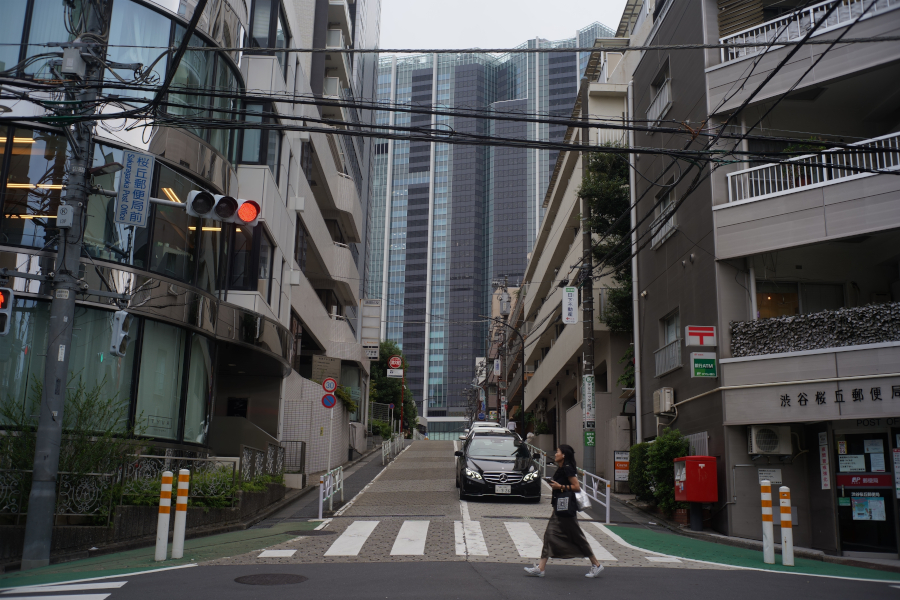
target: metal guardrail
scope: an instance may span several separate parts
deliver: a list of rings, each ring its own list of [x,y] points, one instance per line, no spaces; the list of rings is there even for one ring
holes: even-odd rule
[[[610,524],[610,496],[611,487],[610,482],[598,476],[578,468],[579,478],[579,483],[583,492],[587,494],[590,498],[605,508],[605,520],[606,524]]]
[[[547,470],[547,466],[549,462],[549,457],[547,453],[539,448],[530,444],[526,443],[526,446],[531,450],[532,454],[537,453],[541,456],[538,460],[539,466],[542,471],[542,477],[546,477]]]
[[[91,517],[105,518],[108,524],[112,513],[112,503],[114,495],[114,488],[120,478],[120,472],[118,468],[114,473],[81,473],[59,472],[56,485],[56,499],[54,516]],[[17,524],[21,516],[26,516],[32,480],[32,470],[0,469],[0,515],[13,515]]]
[[[682,366],[681,339],[678,338],[654,352],[655,364],[655,377],[659,377],[673,370]]]
[[[817,187],[841,181],[872,176],[877,173],[860,173],[854,169],[861,168],[883,170],[900,169],[900,132],[897,132],[855,143],[851,145],[873,151],[855,154],[839,153],[840,149],[826,150],[822,153],[795,157],[784,163],[764,165],[738,171],[728,174],[728,203],[748,200],[757,200],[781,195],[804,189]],[[791,164],[794,160],[806,163],[802,165]]]
[[[335,494],[340,492],[341,504],[344,500],[344,476],[342,467],[339,466],[320,476],[318,507],[318,518],[323,519],[323,509],[324,501],[327,500],[329,504],[328,508],[329,512],[333,511],[333,502]]]
[[[399,435],[395,434],[391,440],[387,440],[382,443],[382,463],[383,465],[397,456],[403,448],[403,438]]]
[[[756,47],[721,48],[721,59],[723,63],[768,51],[767,45],[781,41],[795,41],[805,36],[815,23],[823,19],[834,0],[827,0],[800,10],[786,14],[751,28],[746,29],[720,39],[720,44],[764,44]],[[817,31],[817,35],[836,27],[841,27],[855,19],[868,7],[872,0],[843,0],[842,5],[837,8]],[[868,19],[894,7],[900,6],[900,0],[878,0],[867,12],[864,19]]]

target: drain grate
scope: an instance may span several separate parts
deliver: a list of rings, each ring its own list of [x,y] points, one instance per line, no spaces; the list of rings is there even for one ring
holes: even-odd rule
[[[279,585],[298,584],[308,580],[307,576],[279,573],[277,574],[258,574],[239,577],[234,580],[237,583],[249,585],[262,585],[266,586]]]
[[[334,535],[337,533],[333,531],[311,530],[296,530],[284,532],[288,535],[303,536],[327,536]]]

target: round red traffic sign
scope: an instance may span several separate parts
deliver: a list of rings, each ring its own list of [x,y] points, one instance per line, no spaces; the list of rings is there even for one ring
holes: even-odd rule
[[[335,406],[337,401],[336,397],[332,394],[324,394],[321,401],[324,407],[330,409]]]
[[[335,391],[337,386],[336,380],[332,378],[326,378],[323,382],[322,386],[325,391],[330,393]]]
[[[392,356],[389,361],[389,367],[393,369],[397,369],[401,368],[402,364],[402,360],[400,356]]]

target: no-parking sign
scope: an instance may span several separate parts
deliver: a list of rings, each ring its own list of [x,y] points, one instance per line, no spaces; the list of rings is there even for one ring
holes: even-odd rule
[[[322,404],[325,408],[329,409],[333,408],[336,404],[337,400],[334,395],[329,393],[330,394],[324,394],[322,398]]]

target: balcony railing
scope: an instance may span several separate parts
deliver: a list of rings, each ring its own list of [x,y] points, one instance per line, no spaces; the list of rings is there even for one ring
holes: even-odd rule
[[[659,377],[668,373],[682,366],[681,338],[679,338],[662,347],[654,353],[656,370],[655,371],[655,377]]]
[[[800,156],[783,163],[760,166],[728,174],[728,188],[729,202],[761,199],[791,193],[798,190],[822,186],[841,181],[872,176],[876,173],[858,172],[859,168],[883,170],[892,170],[900,168],[900,131],[876,138],[855,143],[851,145],[871,151],[856,153],[839,153],[842,149],[830,149],[820,154]],[[805,163],[794,165],[793,161]]]
[[[720,39],[720,44],[762,44],[755,47],[729,48],[721,48],[722,63],[765,52],[769,44],[785,41],[795,41],[805,36],[811,27],[825,16],[834,1],[828,0],[786,15]],[[828,17],[826,22],[816,31],[817,35],[830,29],[843,26],[853,21],[868,7],[872,0],[843,0],[841,5]],[[869,18],[880,14],[887,10],[900,6],[900,0],[876,0],[875,5],[868,9],[864,18]]]
[[[817,312],[810,314],[736,322],[731,322],[731,351],[733,357],[741,357],[802,351],[900,341],[900,302],[873,304],[859,307]]]
[[[656,95],[650,104],[647,110],[647,119],[651,125],[658,123],[666,113],[671,105],[670,80],[666,79],[658,88]]]
[[[675,228],[675,217],[670,207],[666,207],[663,211],[650,225],[652,234],[651,243],[651,247],[655,248],[669,237],[671,233]]]

